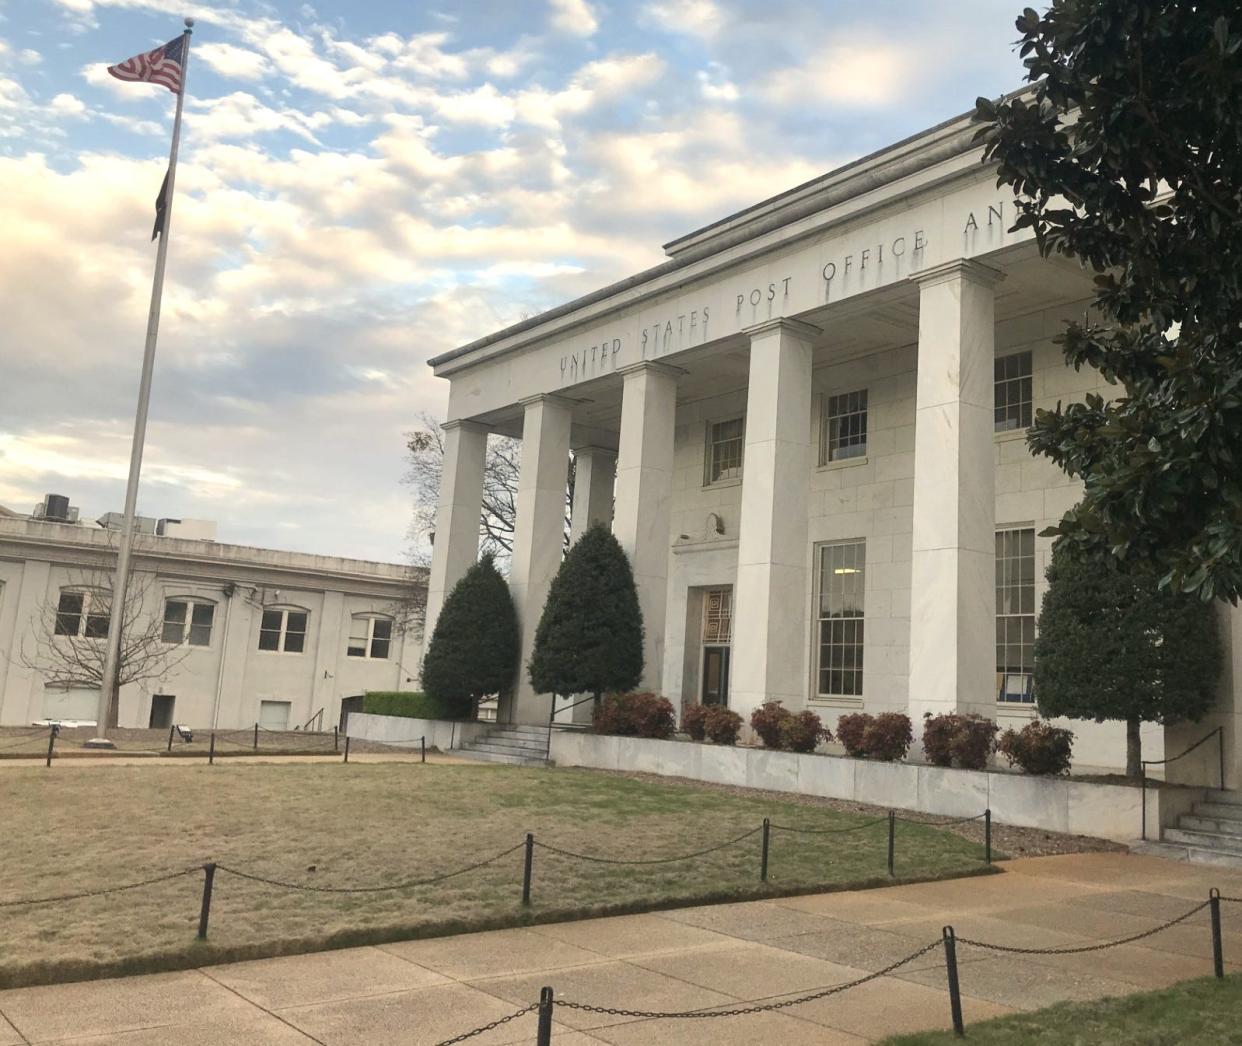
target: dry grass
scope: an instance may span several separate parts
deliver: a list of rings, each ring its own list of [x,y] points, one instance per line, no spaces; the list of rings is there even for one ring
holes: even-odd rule
[[[52,769],[12,767],[0,772],[0,804],[5,820],[4,858],[0,863],[0,902],[118,885],[211,861],[271,877],[317,886],[370,886],[446,873],[517,845],[530,830],[539,842],[617,858],[658,857],[702,849],[758,826],[763,817],[800,827],[848,827],[868,820],[857,814],[787,802],[768,794],[729,795],[693,785],[639,781],[567,769],[399,764],[346,764],[80,767],[67,762]],[[111,896],[26,907],[0,907],[0,987],[155,969],[604,912],[885,881],[886,830],[878,825],[847,834],[818,836],[774,833],[769,887],[759,884],[759,836],[693,861],[643,867],[585,863],[536,849],[532,908],[520,907],[522,851],[442,884],[381,893],[348,895],[279,889],[217,872],[209,942],[195,942],[202,873]],[[981,847],[936,828],[901,824],[897,842],[898,878],[936,877],[980,870]]]

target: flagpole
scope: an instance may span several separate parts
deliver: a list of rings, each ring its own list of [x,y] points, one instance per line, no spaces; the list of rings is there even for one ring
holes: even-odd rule
[[[120,647],[125,620],[126,597],[134,539],[137,493],[142,461],[159,324],[169,236],[173,207],[175,181],[183,107],[186,90],[193,18],[185,18],[185,24],[180,87],[177,97],[164,206],[163,224],[158,244],[126,491],[123,520],[111,606],[105,659],[97,711],[96,737],[85,743],[86,747],[111,748],[116,747],[107,737],[109,714],[119,675]]]

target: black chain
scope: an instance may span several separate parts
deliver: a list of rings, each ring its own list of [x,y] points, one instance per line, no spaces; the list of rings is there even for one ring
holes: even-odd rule
[[[1208,906],[1210,902],[1205,900],[1182,915],[1156,927],[1128,937],[1084,946],[1039,948],[1026,948],[1000,945],[982,942],[963,937],[956,937],[958,943],[994,951],[1018,954],[1041,955],[1072,954],[1100,951],[1141,940],[1161,932],[1190,918]]]
[[[1242,898],[1220,895],[1217,899],[1221,901],[1229,902],[1234,903],[1242,903]]]
[[[979,814],[967,817],[963,817],[947,821],[925,820],[897,816],[895,820],[905,823],[935,827],[946,827],[980,820],[987,816],[987,810]]]
[[[762,831],[761,826],[746,832],[739,836],[714,846],[691,853],[662,858],[648,859],[616,859],[578,853],[534,840],[534,846],[567,857],[595,863],[618,865],[654,865],[679,862],[719,851],[733,845]]]
[[[0,746],[0,751],[9,750],[20,747],[32,741],[46,741],[49,736],[48,731],[39,731],[21,736],[15,743]]]
[[[63,902],[127,891],[189,875],[201,869],[200,865],[150,878],[143,881],[78,893],[37,898],[0,901],[0,908]]]
[[[943,940],[937,939],[913,953],[884,968],[852,981],[778,1001],[725,1010],[657,1011],[644,1011],[605,1007],[556,999],[554,1005],[565,1008],[606,1015],[648,1019],[711,1018],[738,1016],[783,1009],[831,996],[885,976],[941,946]]]
[[[848,833],[872,827],[878,824],[887,823],[888,817],[884,816],[861,824],[843,828],[818,829],[789,826],[775,823],[770,824],[770,829],[802,834],[839,834]]]
[[[508,1023],[538,1009],[539,1004],[533,1004],[497,1020],[436,1044],[436,1046],[451,1046],[479,1035]]]
[[[223,864],[217,864],[217,870],[248,880],[272,886],[309,892],[336,894],[368,894],[402,890],[413,887],[431,885],[476,870],[501,859],[515,852],[525,846],[523,842],[493,856],[463,868],[441,875],[424,879],[410,879],[394,884],[365,887],[331,887],[295,883],[262,876],[242,871]]]

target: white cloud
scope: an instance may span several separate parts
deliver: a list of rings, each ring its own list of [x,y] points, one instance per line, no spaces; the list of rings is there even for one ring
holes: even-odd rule
[[[810,58],[799,66],[779,70],[770,75],[761,87],[762,94],[770,102],[780,105],[828,103],[841,106],[878,107],[896,104],[914,88],[914,77],[919,69],[917,52],[904,43],[858,42],[832,45],[812,50]]]
[[[738,101],[740,94],[737,85],[728,78],[727,70],[715,63],[711,63],[709,69],[697,71],[696,76],[699,82],[701,96],[709,101],[726,102]]]
[[[87,105],[74,95],[67,93],[60,93],[53,97],[48,106],[52,113],[63,116],[74,117],[83,116],[87,111]]]
[[[568,34],[586,37],[594,34],[599,28],[598,19],[588,0],[549,0],[551,11],[550,23],[555,29]]]
[[[713,0],[655,0],[642,7],[640,15],[641,21],[663,30],[711,39],[721,32],[727,22],[724,13]]]
[[[43,59],[41,53],[33,49],[27,48],[20,51],[17,55],[17,60],[22,64],[28,66],[34,66],[40,64]]]
[[[207,42],[196,45],[192,51],[192,60],[201,60],[216,73],[229,79],[258,80],[270,73],[271,65],[264,56],[254,51],[225,43]]]

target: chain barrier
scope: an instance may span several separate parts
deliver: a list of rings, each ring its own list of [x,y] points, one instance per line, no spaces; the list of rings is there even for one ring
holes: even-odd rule
[[[1037,955],[1076,954],[1099,951],[1127,944],[1150,937],[1183,922],[1210,906],[1211,901],[1204,901],[1183,914],[1158,926],[1125,938],[1088,945],[1067,947],[1029,948],[992,944],[958,936],[956,939],[958,943],[992,951],[1016,954]]]
[[[1235,897],[1220,895],[1217,899],[1224,902],[1237,903],[1242,903],[1242,897]]]
[[[493,856],[463,868],[441,875],[424,879],[410,879],[394,884],[365,887],[330,887],[295,883],[250,873],[222,864],[217,864],[216,869],[240,878],[271,886],[308,892],[334,894],[368,894],[403,890],[413,887],[430,885],[456,877],[489,865],[523,848],[526,843],[520,843]]]
[[[988,815],[986,810],[979,814],[946,821],[929,820],[896,816],[895,820],[899,822],[934,827],[947,827],[984,819]]]
[[[0,752],[17,748],[36,740],[45,744],[49,736],[49,728],[40,728],[25,734],[20,735],[14,743],[0,746]],[[7,735],[12,738],[15,735]]]
[[[436,1046],[454,1046],[458,1043],[462,1042],[504,1025],[539,1009],[539,1004],[533,1004],[497,1020],[436,1044]]]
[[[123,892],[171,880],[198,872],[201,867],[196,866],[157,876],[137,882],[72,894],[35,898],[0,901],[0,908],[5,908],[71,901]]]
[[[534,840],[533,846],[562,856],[594,863],[618,865],[652,865],[672,863],[706,855],[729,847],[762,831],[762,827],[757,827],[723,843],[701,850],[686,854],[663,858],[645,859],[616,859],[578,853]]]
[[[853,826],[844,828],[816,829],[782,825],[775,823],[770,824],[771,829],[800,834],[843,834],[861,830],[883,823],[887,823],[889,817],[885,816]]]
[[[783,1009],[828,997],[881,978],[940,947],[943,940],[937,939],[905,957],[881,969],[852,981],[777,1001],[724,1010],[644,1011],[605,1007],[556,999],[555,1005],[563,1008],[604,1015],[651,1019],[712,1018],[738,1016]]]

